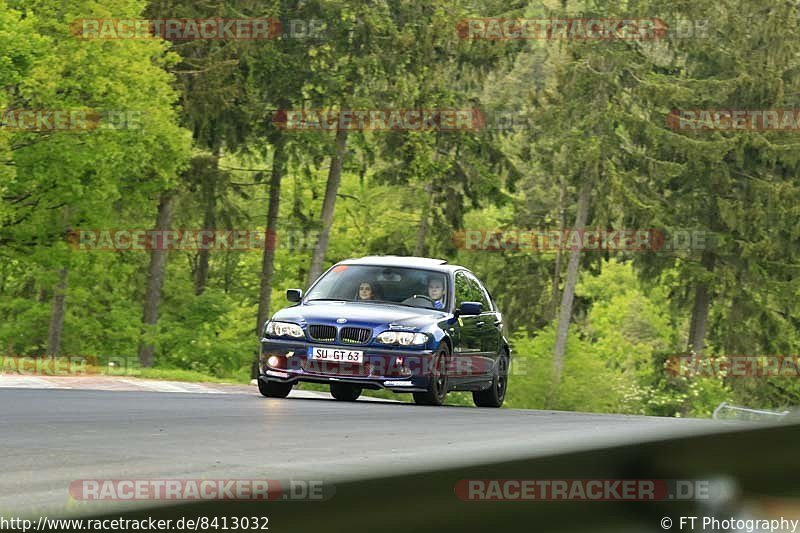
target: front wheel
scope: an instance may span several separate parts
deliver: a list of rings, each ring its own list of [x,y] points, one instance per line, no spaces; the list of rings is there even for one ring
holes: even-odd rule
[[[504,354],[498,361],[496,366],[491,385],[487,390],[473,392],[473,400],[476,406],[481,407],[492,407],[497,408],[501,407],[504,402],[507,388],[508,378],[508,356]]]
[[[291,383],[283,383],[272,381],[268,381],[261,378],[257,380],[259,391],[263,396],[273,398],[284,398],[288,396],[293,386]]]
[[[450,354],[447,345],[443,344],[438,352],[435,354],[434,359],[431,381],[428,391],[424,392],[414,392],[413,397],[416,404],[421,405],[425,405],[440,406],[444,404],[448,392],[447,363]]]
[[[363,388],[345,383],[331,383],[330,388],[331,395],[337,400],[342,401],[355,401],[361,394]]]

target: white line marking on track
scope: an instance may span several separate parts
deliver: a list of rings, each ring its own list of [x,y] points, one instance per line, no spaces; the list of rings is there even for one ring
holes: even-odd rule
[[[195,393],[218,394],[222,394],[222,391],[198,384],[183,382],[144,380],[139,380],[119,379],[119,381],[141,388],[157,392]]]
[[[58,388],[56,384],[51,383],[44,379],[36,377],[22,375],[18,376],[14,375],[0,375],[0,388],[29,388],[38,389],[45,388],[47,389]]]

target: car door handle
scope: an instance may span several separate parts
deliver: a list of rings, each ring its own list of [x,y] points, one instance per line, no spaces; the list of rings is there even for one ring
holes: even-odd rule
[[[483,321],[479,321],[475,323],[476,327],[483,327],[485,324],[485,322]]]

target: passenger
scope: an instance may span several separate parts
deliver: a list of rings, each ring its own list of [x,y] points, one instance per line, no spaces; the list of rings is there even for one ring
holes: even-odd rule
[[[446,294],[445,296],[444,281],[440,278],[431,278],[428,282],[428,296],[433,302],[433,307],[437,309],[443,309],[445,306]]]
[[[360,301],[367,300],[376,300],[376,295],[372,283],[368,281],[362,281],[359,286],[357,297],[356,299]]]

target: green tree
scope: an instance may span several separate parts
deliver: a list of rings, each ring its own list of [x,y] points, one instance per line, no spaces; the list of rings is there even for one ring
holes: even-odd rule
[[[51,300],[47,353],[60,353],[71,269],[84,261],[68,248],[65,237],[72,228],[99,228],[119,224],[118,214],[169,183],[178,171],[188,148],[187,136],[177,127],[173,103],[176,97],[164,68],[172,59],[158,41],[115,41],[81,40],[72,35],[70,25],[76,18],[108,16],[110,7],[120,16],[138,16],[141,8],[138,2],[120,2],[105,8],[92,3],[78,8],[69,2],[25,2],[25,11],[33,16],[25,21],[30,37],[20,42],[36,40],[46,49],[26,66],[26,72],[6,91],[6,105],[12,109],[67,111],[92,109],[101,119],[97,129],[37,131],[24,129],[10,133],[11,160],[15,170],[13,178],[5,184],[4,198],[6,202],[0,240],[7,242],[23,272],[17,277],[23,288],[32,284],[41,304]],[[22,9],[13,2],[9,7]]]

